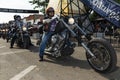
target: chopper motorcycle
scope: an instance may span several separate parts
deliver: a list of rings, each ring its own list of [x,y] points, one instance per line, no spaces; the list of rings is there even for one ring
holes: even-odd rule
[[[102,73],[106,73],[114,71],[116,67],[117,61],[116,53],[114,49],[109,42],[108,42],[104,39],[99,38],[95,38],[90,35],[86,34],[86,32],[84,32],[82,28],[77,24],[73,18],[69,18],[67,23],[66,20],[67,19],[61,18],[58,19],[58,24],[56,26],[55,34],[53,34],[49,41],[48,40],[47,46],[45,50],[45,54],[48,55],[50,55],[56,58],[66,57],[72,55],[74,52],[75,45],[69,40],[71,35],[77,40],[86,51],[86,57],[88,62],[93,69],[98,72]],[[84,40],[82,39],[80,40],[79,41],[77,37],[82,35],[79,35],[78,33],[78,31],[82,33],[80,34],[83,34],[87,40],[87,42]],[[74,26],[74,28],[71,28],[71,26]],[[68,23],[69,21],[69,25]]]

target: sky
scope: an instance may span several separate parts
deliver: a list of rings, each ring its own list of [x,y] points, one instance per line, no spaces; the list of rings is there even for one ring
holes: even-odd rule
[[[32,4],[28,2],[32,0],[0,0],[0,8],[5,8],[18,9],[24,9],[33,10],[34,6],[32,5],[30,5]],[[25,13],[26,14],[22,13],[10,13],[0,12],[0,23],[5,23],[11,20],[13,20],[13,16],[16,15],[21,15],[22,18],[30,15],[31,14]]]

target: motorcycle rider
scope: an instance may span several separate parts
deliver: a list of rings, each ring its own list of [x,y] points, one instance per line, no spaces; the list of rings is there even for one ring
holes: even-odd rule
[[[8,29],[7,34],[7,39],[6,37],[7,42],[11,39],[12,35],[13,22],[11,21],[10,20]]]
[[[13,46],[17,37],[17,35],[16,35],[18,27],[21,27],[17,25],[19,25],[18,22],[19,21],[22,23],[20,24],[22,27],[23,23],[21,21],[21,16],[17,15],[14,15],[14,19],[15,23],[14,25],[13,34],[10,45],[10,48],[13,48]]]
[[[55,19],[49,22],[48,20],[47,22],[47,18],[49,20],[53,18],[55,15],[55,13],[54,8],[50,7],[46,10],[46,12],[47,16],[44,18],[43,23],[44,24],[43,29],[44,30],[41,43],[40,42],[39,53],[40,60],[38,61],[43,61],[44,52],[46,45],[46,44],[53,33],[54,33],[57,22],[57,20]]]

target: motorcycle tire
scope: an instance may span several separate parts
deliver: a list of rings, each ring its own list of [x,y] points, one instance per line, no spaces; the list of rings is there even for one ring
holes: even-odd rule
[[[98,72],[103,73],[107,73],[112,72],[116,69],[117,59],[116,53],[114,49],[111,45],[110,43],[103,39],[96,39],[98,38],[94,39],[89,42],[88,43],[87,47],[89,48],[91,52],[95,55],[95,58],[93,58],[87,51],[86,53],[86,57],[88,62],[93,69]]]
[[[23,44],[23,48],[26,49],[28,49],[30,45],[29,44],[30,42],[29,37],[24,37],[23,40],[24,40]]]

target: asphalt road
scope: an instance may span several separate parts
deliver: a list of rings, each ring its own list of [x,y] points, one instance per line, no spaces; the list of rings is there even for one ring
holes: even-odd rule
[[[120,48],[117,48],[116,51],[118,60],[117,64],[117,68],[114,72],[106,74],[101,74],[96,72],[91,68],[86,59],[85,54],[85,50],[81,47],[76,47],[75,50],[74,54],[70,57],[66,59],[59,60],[53,59],[55,58],[50,58],[46,56],[45,55],[45,60],[44,62],[40,62],[38,61],[39,59],[38,55],[39,47],[35,45],[36,40],[32,40],[34,46],[32,46],[28,49],[19,49],[15,44],[13,49],[10,49],[9,47],[10,43],[6,43],[6,41],[2,39],[0,39],[0,80],[120,80]]]

